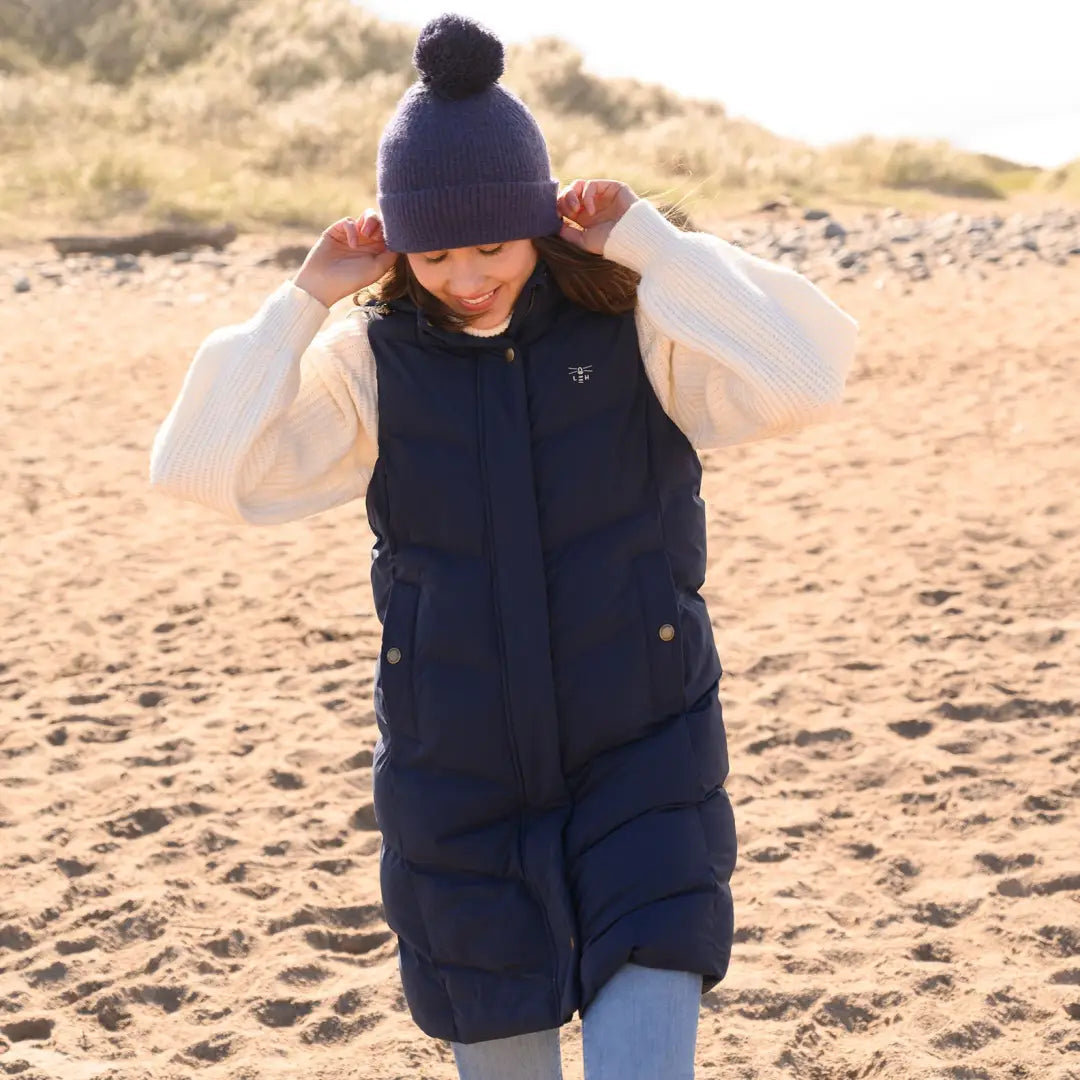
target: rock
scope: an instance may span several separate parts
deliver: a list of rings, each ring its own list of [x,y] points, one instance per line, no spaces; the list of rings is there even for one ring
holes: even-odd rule
[[[188,263],[192,261],[192,253],[189,251],[180,251],[173,254],[172,259],[173,263]]]
[[[14,291],[17,293],[25,293],[30,291],[31,287],[31,283],[28,277],[21,275],[14,280]]]
[[[193,254],[191,258],[191,262],[215,268],[220,268],[230,265],[230,260],[226,256],[213,252],[200,251]]]
[[[121,254],[114,257],[112,269],[118,272],[128,272],[141,271],[142,269],[138,259],[134,255],[126,254]]]
[[[287,245],[278,248],[270,258],[274,265],[284,268],[289,268],[301,265],[309,252],[310,248],[303,245]]]
[[[829,239],[838,238],[842,240],[846,238],[848,234],[845,228],[837,222],[830,220],[823,231],[823,239]]]
[[[821,209],[807,209],[803,216],[804,220],[809,221],[815,221],[829,218],[831,216],[828,211]]]

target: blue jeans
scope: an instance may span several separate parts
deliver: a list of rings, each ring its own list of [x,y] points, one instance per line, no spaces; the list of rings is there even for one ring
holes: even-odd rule
[[[702,983],[700,975],[626,964],[602,988],[582,1018],[582,1029],[585,1080],[692,1080]],[[471,1044],[452,1043],[460,1080],[562,1080],[559,1028],[518,1036]]]

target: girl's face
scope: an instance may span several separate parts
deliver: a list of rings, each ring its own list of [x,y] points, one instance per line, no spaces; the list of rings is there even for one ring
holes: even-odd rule
[[[409,265],[419,284],[458,314],[475,316],[468,324],[478,329],[491,329],[506,320],[537,262],[537,253],[530,239],[522,239],[491,245],[407,254]]]

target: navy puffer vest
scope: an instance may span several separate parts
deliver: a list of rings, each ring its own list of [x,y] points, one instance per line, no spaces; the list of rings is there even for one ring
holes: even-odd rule
[[[624,962],[702,973],[705,990],[724,976],[731,948],[732,908],[728,882],[737,856],[734,824],[726,793],[727,755],[717,684],[721,673],[708,614],[698,592],[705,574],[706,534],[697,455],[653,394],[642,363],[633,317],[589,313],[564,298],[541,260],[525,287],[506,333],[489,339],[439,330],[405,300],[367,312],[378,380],[379,458],[368,491],[368,516],[376,537],[371,580],[384,635],[376,674],[375,810],[382,833],[381,880],[386,919],[397,935],[405,996],[417,1025],[430,1036],[468,1043],[558,1027],[587,1005]]]

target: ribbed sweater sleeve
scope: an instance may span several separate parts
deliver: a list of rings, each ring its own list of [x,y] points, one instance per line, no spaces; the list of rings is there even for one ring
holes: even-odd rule
[[[351,314],[317,335],[329,309],[288,280],[276,289],[248,322],[215,330],[200,346],[186,374],[178,398],[155,436],[150,461],[150,483],[162,492],[209,506],[232,518],[256,524],[272,524],[306,517],[364,495],[377,455],[375,371],[363,316]]]
[[[214,508],[235,519],[265,525],[307,517],[364,495],[377,455],[377,411],[375,367],[363,315],[351,314],[320,333],[328,308],[288,280],[282,283],[247,322],[214,330],[198,349],[170,412],[156,434],[151,454],[150,482],[158,490]],[[854,353],[858,324],[803,275],[753,256],[713,235],[679,232],[645,199],[629,208],[608,237],[604,255],[641,273],[636,320],[646,371],[663,407],[699,449],[718,447],[791,431],[836,413]]]
[[[644,198],[634,203],[612,230],[605,246],[605,257],[634,269],[641,275],[636,320],[646,371],[663,407],[698,449],[719,447],[789,432],[837,413],[856,346],[858,324],[803,274],[749,254],[719,237],[703,233],[684,233],[674,227]]]

